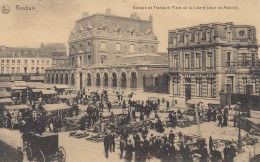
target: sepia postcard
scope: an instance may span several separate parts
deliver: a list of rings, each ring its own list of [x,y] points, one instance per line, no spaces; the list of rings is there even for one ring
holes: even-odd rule
[[[255,162],[260,162],[260,55],[258,54],[260,34],[260,0],[115,0],[0,0],[0,162],[108,162],[126,161],[147,162]]]

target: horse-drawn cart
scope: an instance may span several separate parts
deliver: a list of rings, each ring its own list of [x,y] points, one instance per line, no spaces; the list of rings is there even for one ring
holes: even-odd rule
[[[42,135],[30,133],[23,135],[23,139],[25,147],[24,149],[26,153],[28,161],[34,161],[43,162],[52,161],[65,162],[66,156],[65,149],[61,146],[59,146],[58,141],[58,134],[56,133],[43,133]]]

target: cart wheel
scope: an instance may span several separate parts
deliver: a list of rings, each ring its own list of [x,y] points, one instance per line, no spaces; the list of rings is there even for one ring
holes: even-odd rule
[[[32,161],[33,161],[33,157],[31,148],[30,147],[26,147],[25,150],[26,155],[27,159],[27,160]]]
[[[42,151],[40,149],[38,152],[37,158],[37,162],[46,162],[45,159],[45,157]]]
[[[64,147],[60,146],[58,149],[57,153],[58,157],[58,162],[65,162],[66,158],[66,153]]]

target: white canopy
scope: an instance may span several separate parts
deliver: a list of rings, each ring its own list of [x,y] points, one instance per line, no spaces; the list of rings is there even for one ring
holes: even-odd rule
[[[27,109],[31,109],[31,105],[27,105],[25,104],[23,105],[9,105],[11,106],[6,105],[5,108],[8,110],[14,110]]]
[[[72,108],[68,105],[64,103],[60,103],[62,104],[50,104],[42,105],[42,107],[43,107],[45,111],[49,111],[64,110]]]
[[[43,90],[41,91],[43,95],[47,95],[56,94],[58,93],[54,90]]]
[[[12,103],[12,99],[10,98],[2,98],[4,99],[0,99],[0,103]]]

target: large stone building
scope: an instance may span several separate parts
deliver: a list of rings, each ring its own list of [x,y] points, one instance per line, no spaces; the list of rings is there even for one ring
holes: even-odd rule
[[[220,102],[221,98],[221,94],[225,94],[226,98],[224,104],[234,104],[234,102],[226,102],[228,96],[235,96],[235,94],[259,94],[260,89],[259,84],[260,79],[256,72],[257,61],[258,57],[258,46],[256,36],[256,30],[254,26],[248,25],[235,25],[232,23],[213,23],[209,24],[203,24],[191,27],[172,30],[168,31],[169,43],[168,51],[169,57],[169,64],[171,79],[171,84],[170,93],[172,96],[175,103],[185,102],[185,101],[190,100],[201,101],[205,103],[213,103]]]
[[[70,66],[60,66],[50,69],[46,72],[46,83],[65,84],[69,84],[74,86],[78,90],[85,88],[100,88],[127,89],[160,91],[164,93],[168,93],[168,87],[164,90],[159,88],[156,90],[155,82],[158,85],[163,83],[167,77],[168,69],[167,57],[157,53],[157,49],[158,43],[157,38],[153,33],[152,23],[153,19],[151,15],[148,20],[142,20],[135,13],[131,14],[131,17],[123,17],[112,15],[110,10],[108,9],[105,14],[95,14],[90,16],[86,13],[83,14],[83,18],[77,21],[75,26],[69,38],[69,50]],[[154,78],[152,82],[150,78]]]
[[[53,60],[52,58],[58,51],[59,55],[66,55],[66,49],[64,43],[62,47],[62,44],[50,43],[52,44],[46,44],[44,47],[43,43],[40,48],[18,48],[8,47],[2,46],[0,49],[0,56],[1,64],[0,68],[1,74],[1,81],[14,81],[18,80],[31,81],[35,80],[36,81],[44,81],[44,79],[45,69],[48,68],[52,67]],[[52,48],[49,47],[51,46]]]

